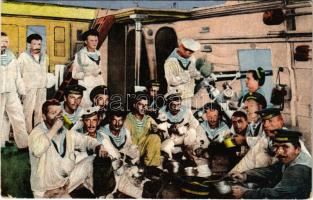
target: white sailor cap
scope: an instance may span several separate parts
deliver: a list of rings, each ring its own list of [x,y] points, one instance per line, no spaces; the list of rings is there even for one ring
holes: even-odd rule
[[[95,107],[89,107],[85,109],[84,110],[82,117],[83,118],[88,118],[93,116],[97,114],[99,110],[99,107],[97,106],[93,106]]]
[[[183,38],[181,41],[181,42],[185,48],[193,51],[198,51],[200,48],[200,44],[199,42],[194,40],[195,39],[187,38]]]

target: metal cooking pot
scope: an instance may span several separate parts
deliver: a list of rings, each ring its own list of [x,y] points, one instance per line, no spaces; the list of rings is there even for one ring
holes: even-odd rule
[[[223,180],[222,181],[216,182],[214,185],[219,194],[224,194],[222,195],[230,193],[232,191],[231,187],[229,183]]]

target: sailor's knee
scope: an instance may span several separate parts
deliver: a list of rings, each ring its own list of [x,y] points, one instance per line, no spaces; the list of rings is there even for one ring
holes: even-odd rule
[[[152,134],[147,137],[147,142],[150,144],[157,145],[161,145],[161,140],[159,136],[155,134]]]

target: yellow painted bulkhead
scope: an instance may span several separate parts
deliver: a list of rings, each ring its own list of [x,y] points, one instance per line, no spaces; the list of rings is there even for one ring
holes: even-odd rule
[[[49,71],[53,72],[55,64],[65,64],[72,60],[73,57],[76,52],[83,44],[80,37],[81,33],[87,30],[95,16],[95,9],[70,7],[66,7],[44,4],[18,3],[14,2],[12,3],[6,2],[2,4],[2,13],[1,30],[7,33],[10,39],[10,48],[17,56],[26,49],[26,43],[27,31],[30,26],[39,26],[45,29],[46,37],[46,49],[45,51],[49,57]]]

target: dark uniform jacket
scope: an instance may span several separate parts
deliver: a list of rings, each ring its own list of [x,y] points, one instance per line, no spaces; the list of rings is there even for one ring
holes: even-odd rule
[[[247,177],[247,182],[251,182],[256,183],[259,185],[268,186],[262,188],[249,190],[244,193],[243,198],[254,199],[268,198],[271,199],[305,199],[310,196],[311,188],[311,181],[312,177],[311,172],[311,159],[309,155],[303,152],[301,152],[295,160],[287,166],[280,163],[277,163],[268,167],[254,169],[246,171]]]

